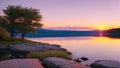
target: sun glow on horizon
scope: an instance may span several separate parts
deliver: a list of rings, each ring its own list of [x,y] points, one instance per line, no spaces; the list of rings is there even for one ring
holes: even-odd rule
[[[99,31],[108,30],[109,28],[111,28],[105,25],[100,25],[95,27],[97,28],[95,29],[101,30]]]
[[[104,26],[100,26],[99,30],[103,31],[105,29]]]

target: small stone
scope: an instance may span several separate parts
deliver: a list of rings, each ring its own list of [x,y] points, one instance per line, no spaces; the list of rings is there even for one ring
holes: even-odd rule
[[[73,60],[77,62],[79,63],[80,62],[83,62],[78,58]]]
[[[81,57],[81,60],[85,61],[89,60],[89,59],[85,57]]]

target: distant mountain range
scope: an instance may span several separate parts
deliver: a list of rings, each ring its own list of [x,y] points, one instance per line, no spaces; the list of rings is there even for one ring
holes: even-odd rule
[[[44,29],[57,30],[71,30],[80,31],[78,30],[82,31],[95,30],[95,28],[83,27],[46,27],[48,28],[44,28]]]
[[[44,29],[36,28],[36,32],[38,33],[32,34],[27,34],[26,37],[32,37],[30,38],[35,37],[63,37],[76,36],[99,36],[100,35],[100,31],[98,30],[82,31],[80,31],[76,30],[78,31],[72,30],[56,30]]]

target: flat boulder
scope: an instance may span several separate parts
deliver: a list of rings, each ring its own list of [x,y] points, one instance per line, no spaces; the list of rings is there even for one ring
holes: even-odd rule
[[[12,54],[11,52],[12,56],[9,57],[14,59],[15,58],[25,58],[27,55],[28,54],[31,52],[35,51],[40,52],[51,50],[57,50],[64,51],[69,54],[72,54],[64,48],[63,49],[60,45],[54,44],[47,44],[33,43],[26,43],[22,44],[16,44],[11,46],[11,50]]]
[[[120,68],[120,62],[111,60],[99,60],[97,61],[92,64],[91,65],[92,68]]]
[[[78,63],[72,60],[62,59],[64,58],[51,57],[49,57],[43,60],[43,64],[48,68],[90,68],[80,63]]]
[[[57,50],[68,51],[66,49],[62,48],[58,45],[52,44],[46,44],[32,43],[26,43],[22,44],[17,44],[12,46],[11,49],[13,51],[18,51],[29,52],[36,51],[40,51],[53,50]]]
[[[37,59],[14,59],[10,60],[0,61],[0,68],[44,68],[41,64],[39,60]]]

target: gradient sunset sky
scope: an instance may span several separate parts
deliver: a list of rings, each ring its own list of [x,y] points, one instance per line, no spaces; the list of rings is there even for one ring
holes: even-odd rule
[[[79,27],[96,28],[101,28],[99,29],[105,28],[103,29],[110,27],[120,27],[120,0],[0,0],[0,15],[4,15],[2,11],[3,8],[4,10],[7,6],[8,5],[20,5],[24,7],[31,7],[35,8],[40,9],[41,14],[43,17],[42,22],[44,25],[44,27]]]

